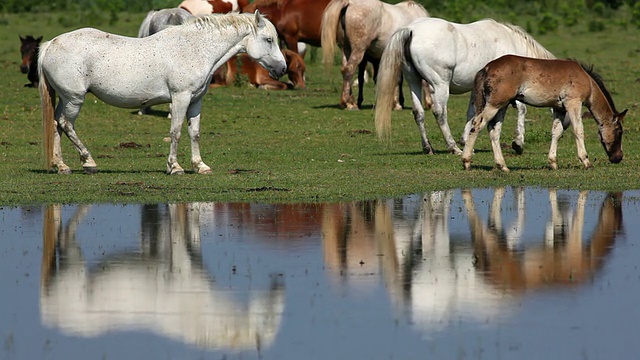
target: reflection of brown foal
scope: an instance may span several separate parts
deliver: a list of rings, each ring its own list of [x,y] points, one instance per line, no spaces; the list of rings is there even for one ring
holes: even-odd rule
[[[509,171],[505,163],[500,144],[500,135],[502,124],[508,105],[513,104],[516,100],[532,106],[553,108],[552,140],[548,158],[551,168],[557,169],[557,143],[563,132],[568,126],[572,124],[576,141],[578,156],[585,168],[591,167],[584,143],[584,132],[581,114],[583,105],[587,107],[597,123],[601,142],[611,162],[618,163],[623,159],[622,144],[622,121],[627,111],[617,112],[612,99],[599,76],[590,69],[574,61],[568,60],[544,60],[511,55],[506,55],[488,63],[476,76],[473,93],[476,116],[471,121],[471,131],[462,155],[464,169],[470,169],[474,145],[479,132],[488,125],[496,166],[503,171]]]
[[[484,225],[477,213],[471,191],[465,190],[462,194],[470,224],[475,253],[477,261],[476,266],[495,286],[512,290],[535,289],[545,285],[560,284],[564,285],[577,284],[590,280],[602,266],[604,259],[611,249],[616,236],[622,225],[621,193],[608,195],[602,205],[597,224],[589,242],[583,243],[584,210],[587,198],[587,191],[580,192],[572,218],[559,210],[565,205],[562,200],[558,202],[556,190],[549,190],[549,197],[551,208],[551,225],[553,229],[542,246],[528,247],[521,252],[509,248],[504,237],[501,233],[502,229]],[[490,222],[500,222],[494,216],[500,216],[500,211],[490,211]]]

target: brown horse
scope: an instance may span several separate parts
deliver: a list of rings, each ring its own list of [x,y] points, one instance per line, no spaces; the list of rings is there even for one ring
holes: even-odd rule
[[[284,41],[287,47],[295,52],[300,53],[298,46],[298,42],[303,42],[310,45],[318,47],[321,45],[321,15],[330,0],[257,0],[247,6],[243,7],[243,12],[254,12],[258,10],[268,18],[275,26],[280,36]]]
[[[332,0],[326,8],[322,18],[322,31],[321,38],[325,67],[329,67],[333,62],[336,45],[340,45],[343,51],[341,72],[343,77],[343,88],[339,107],[350,109],[356,109],[361,106],[363,99],[362,91],[363,87],[362,75],[367,61],[372,63],[374,67],[374,80],[382,53],[392,34],[398,29],[407,25],[417,18],[429,16],[428,12],[420,5],[410,0],[393,5],[376,0]],[[356,67],[359,67],[359,92],[357,105],[354,101],[351,87]]]
[[[213,13],[224,13],[237,12],[241,12],[243,8],[249,4],[249,0],[207,0],[207,2],[213,6]]]
[[[305,88],[305,79],[304,75],[306,68],[302,56],[292,50],[282,49],[287,65],[287,74],[291,82],[290,84],[282,82],[269,76],[269,72],[263,67],[253,60],[246,54],[242,54],[228,61],[225,65],[218,68],[214,73],[212,81],[212,85],[229,85],[233,83],[237,75],[243,75],[247,76],[250,83],[257,87],[270,90],[283,90],[295,88]]]
[[[20,69],[23,74],[27,74],[30,83],[23,85],[26,87],[38,87],[39,76],[37,70],[37,64],[39,47],[43,37],[34,38],[32,35],[28,35],[24,38],[19,36],[21,43],[20,49],[22,58]]]
[[[549,107],[553,109],[552,141],[548,159],[552,169],[557,169],[557,143],[563,132],[568,126],[572,124],[576,140],[578,156],[585,168],[591,167],[584,143],[584,132],[581,114],[583,104],[588,108],[598,125],[600,139],[611,163],[618,163],[623,159],[622,144],[622,121],[627,111],[617,112],[610,94],[603,84],[601,77],[590,68],[572,60],[557,60],[537,59],[511,55],[507,55],[488,63],[476,76],[473,91],[475,111],[476,116],[471,120],[472,129],[462,155],[464,169],[470,169],[473,147],[479,132],[488,124],[495,162],[499,169],[508,172],[500,146],[500,135],[502,124],[508,105],[518,101],[537,107]]]

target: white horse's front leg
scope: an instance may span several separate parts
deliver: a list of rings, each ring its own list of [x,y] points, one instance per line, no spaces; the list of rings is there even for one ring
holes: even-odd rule
[[[470,96],[470,97],[468,105],[466,123],[461,137],[460,144],[465,145],[469,136],[472,127],[471,122],[471,121],[475,115],[475,109],[474,102],[475,94],[475,90],[472,90]]]
[[[171,175],[180,174],[184,174],[184,169],[179,164],[177,160],[177,150],[181,135],[181,130],[190,100],[191,95],[189,93],[185,94],[172,94],[171,118],[170,137],[171,141],[169,154],[167,162],[167,174]]]
[[[204,163],[201,158],[199,145],[200,131],[200,114],[202,102],[202,98],[195,103],[191,104],[187,112],[188,122],[188,130],[190,137],[192,154],[191,161],[194,171],[199,174],[212,174],[211,168]]]

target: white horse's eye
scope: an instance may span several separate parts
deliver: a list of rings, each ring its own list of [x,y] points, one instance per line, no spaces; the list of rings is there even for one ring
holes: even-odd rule
[[[273,38],[270,37],[265,40],[269,43],[272,43],[273,42]]]

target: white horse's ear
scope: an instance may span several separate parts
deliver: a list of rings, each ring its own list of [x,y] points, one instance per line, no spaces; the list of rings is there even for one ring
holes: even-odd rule
[[[260,14],[259,10],[256,9],[255,14],[255,20],[258,28],[265,26],[264,20],[262,15]]]

